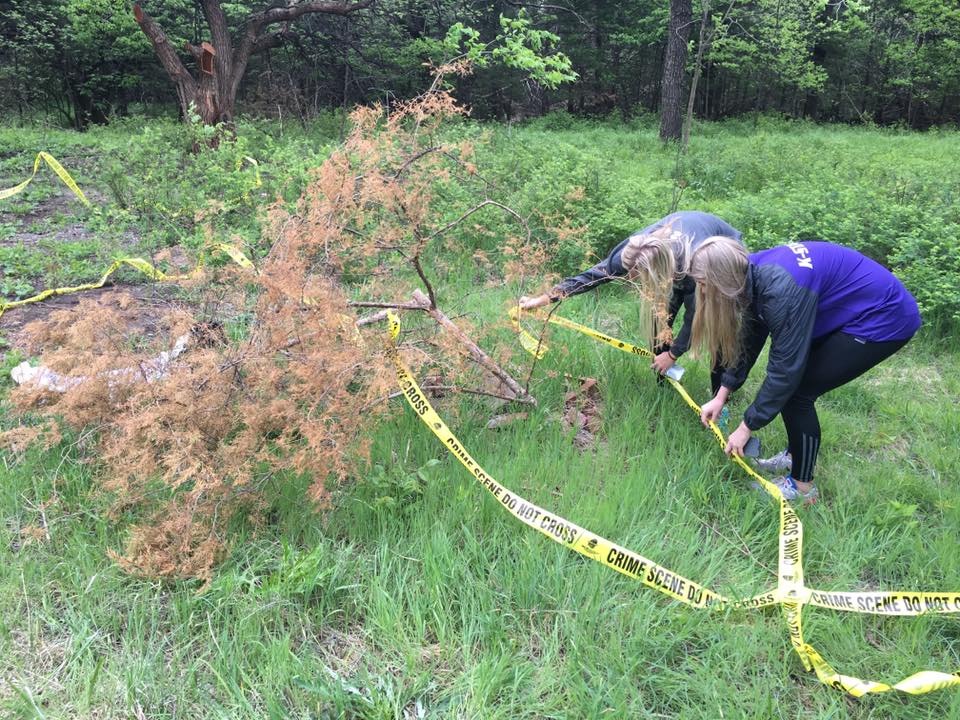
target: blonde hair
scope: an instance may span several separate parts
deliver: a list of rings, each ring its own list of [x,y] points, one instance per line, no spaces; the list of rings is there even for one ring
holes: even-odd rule
[[[740,330],[742,322],[744,292],[749,261],[744,247],[730,237],[714,236],[707,239],[694,251],[690,260],[689,275],[697,282],[696,297],[696,311],[692,327],[692,348],[705,352],[717,363],[732,367],[740,358]]]
[[[649,233],[631,236],[621,252],[621,264],[627,272],[628,279],[634,282],[640,294],[642,307],[641,326],[651,347],[672,340],[672,331],[668,323],[669,305],[675,282],[682,278],[685,273],[690,241],[686,235],[672,229],[668,224]]]

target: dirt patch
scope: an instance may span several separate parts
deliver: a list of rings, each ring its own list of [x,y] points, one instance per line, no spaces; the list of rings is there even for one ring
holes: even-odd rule
[[[159,319],[182,303],[177,300],[179,289],[176,285],[161,283],[139,285],[117,285],[59,296],[6,311],[0,319],[0,333],[5,337],[12,348],[24,350],[26,346],[25,326],[32,322],[46,319],[53,311],[75,309],[82,300],[94,300],[99,305],[108,306],[123,293],[136,299],[126,309],[127,326],[131,334],[150,336],[156,334],[159,328]]]
[[[878,366],[870,375],[862,381],[867,385],[875,387],[892,386],[900,387],[905,386],[911,387],[915,392],[928,397],[936,397],[942,393],[943,378],[938,368],[933,365],[901,365],[895,362],[888,362]]]
[[[364,632],[360,627],[351,628],[344,632],[325,627],[322,635],[315,638],[315,648],[320,656],[324,658],[326,664],[340,676],[349,677],[355,674],[360,667],[362,661],[369,651]]]
[[[79,215],[84,209],[74,195],[68,191],[64,191],[59,194],[40,201],[25,214],[0,213],[0,223],[11,223],[17,227],[16,231],[4,238],[0,238],[0,246],[22,246],[30,247],[46,240],[57,242],[74,242],[92,240],[96,238],[96,234],[88,229]],[[35,232],[31,230],[34,224],[59,216],[72,219],[71,223],[45,231]],[[140,235],[132,229],[124,232],[120,239],[119,246],[125,249],[133,248],[139,243]],[[85,194],[94,206],[102,206],[106,198],[96,191],[84,190]]]
[[[17,697],[14,686],[26,683],[31,687],[37,702],[42,704],[44,692],[55,693],[63,689],[60,674],[65,665],[72,638],[65,634],[59,635],[45,632],[41,623],[34,638],[17,628],[11,631],[9,640],[12,653],[0,662],[0,701],[7,702]]]

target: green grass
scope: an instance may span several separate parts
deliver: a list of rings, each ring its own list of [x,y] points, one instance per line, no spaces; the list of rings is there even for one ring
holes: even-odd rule
[[[151,582],[124,575],[106,555],[123,547],[125,532],[100,491],[90,438],[75,433],[47,453],[0,456],[0,713],[10,718],[259,718],[263,717],[372,718],[943,718],[960,716],[960,692],[952,690],[915,698],[891,694],[852,702],[802,670],[778,610],[722,614],[691,610],[557,545],[511,519],[441,446],[399,398],[378,430],[369,477],[344,490],[324,517],[304,512],[303,483],[270,486],[265,527],[237,527],[228,556],[210,585]],[[774,505],[751,489],[676,394],[655,384],[644,362],[559,329],[531,387],[541,404],[526,421],[495,432],[483,429],[494,408],[481,401],[436,403],[458,436],[492,475],[527,498],[724,594],[743,597],[775,583],[777,517]],[[955,468],[960,464],[960,352],[954,335],[927,330],[895,357],[817,403],[825,435],[818,482],[826,502],[800,512],[805,525],[805,580],[814,588],[960,590],[960,489]],[[844,183],[843,209],[862,224],[887,216],[887,204],[872,214],[861,199],[881,193],[872,174],[857,179],[857,162],[879,168],[907,147],[901,170],[920,174],[958,138],[819,128],[750,128],[730,125],[704,128],[692,151],[701,161],[700,191],[686,190],[683,205],[723,212],[756,246],[784,235],[789,217],[805,218],[797,203],[825,206],[821,195],[805,199],[813,186]],[[485,163],[516,205],[561,210],[566,189],[585,183],[589,241],[598,247],[665,212],[672,193],[673,156],[658,149],[652,129],[594,127],[496,129]],[[960,670],[960,621],[956,618],[879,618],[813,609],[805,613],[806,638],[842,673],[891,683],[921,669]],[[105,229],[104,244],[122,228],[144,228],[144,249],[196,236],[189,223],[149,224],[150,210],[122,208],[97,173],[134,128],[89,133],[22,136],[0,129],[0,144],[19,153],[0,164],[0,175],[12,181],[35,144],[90,159],[77,181],[103,194],[104,217],[73,216]],[[601,442],[595,452],[578,453],[559,419],[567,386],[562,373],[598,378],[604,405]],[[452,317],[464,312],[491,337],[515,346],[503,326],[503,311],[520,288],[477,289],[468,276],[443,283],[441,305]],[[564,304],[563,314],[630,340],[637,311],[621,288],[610,287]],[[285,141],[251,131],[260,150],[276,149],[278,159],[263,158],[264,173],[285,193],[282,158],[322,156],[321,139],[305,134]],[[10,251],[0,262],[24,262],[24,276],[54,282],[40,249],[27,260]],[[945,199],[903,201],[925,222],[955,213]],[[815,169],[792,181],[779,154],[803,150]],[[186,185],[165,179],[154,193],[192,208],[203,199],[184,195]],[[709,384],[705,367],[688,360],[687,388],[702,402]],[[762,378],[762,360],[732,409],[736,419]],[[49,178],[36,181],[23,215],[55,190]],[[783,447],[784,434],[778,420],[761,433],[768,452]],[[156,146],[135,157],[133,177],[142,179]],[[150,137],[175,147],[173,130],[159,123]],[[529,361],[517,347],[510,370],[525,378]],[[252,213],[230,215],[244,234],[256,226]],[[464,244],[493,242],[465,229]],[[64,251],[64,258],[88,258],[88,247]],[[0,222],[18,224],[16,206]],[[944,167],[946,192],[956,170]],[[14,422],[1,407],[0,427]]]
[[[395,413],[379,430],[374,454],[381,479],[344,492],[326,519],[302,514],[301,487],[273,488],[269,528],[234,538],[234,551],[206,591],[189,584],[163,585],[124,576],[104,555],[122,542],[74,436],[46,455],[34,452],[4,473],[0,498],[6,528],[0,584],[0,657],[4,657],[4,705],[11,717],[135,716],[140,707],[147,717],[416,717],[420,707],[425,717],[798,717],[950,717],[960,709],[960,695],[952,690],[920,698],[881,697],[852,703],[804,673],[790,646],[778,611],[716,615],[688,609],[554,544],[510,519],[397,399]],[[640,361],[559,330],[553,344],[570,348],[543,361],[536,388],[542,406],[525,423],[495,432],[482,429],[490,409],[468,403],[452,426],[491,474],[530,499],[726,594],[745,595],[772,586],[776,555],[776,512],[721,455],[687,408],[669,388],[657,388]],[[824,589],[960,589],[956,544],[960,492],[954,484],[960,415],[949,400],[960,388],[960,357],[917,344],[819,403],[827,441],[820,472],[826,503],[801,513],[807,532],[805,568],[809,585]],[[880,618],[807,610],[806,636],[841,673],[892,681],[921,669],[960,668],[960,622],[950,618]],[[557,419],[565,386],[543,374],[549,369],[600,378],[604,402],[603,445],[594,453],[577,453]],[[566,305],[569,315],[615,332],[632,309],[613,290]],[[44,524],[51,539],[22,544],[18,529]],[[691,364],[688,386],[701,399],[707,382],[703,369]],[[499,297],[478,309],[488,322],[498,321]],[[767,447],[779,447],[782,430],[764,431]]]

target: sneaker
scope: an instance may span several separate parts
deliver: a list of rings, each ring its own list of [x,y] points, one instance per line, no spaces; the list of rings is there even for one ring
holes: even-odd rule
[[[771,480],[770,482],[778,487],[785,499],[789,501],[801,499],[804,505],[812,505],[818,500],[819,496],[818,489],[814,486],[806,494],[800,491],[792,477],[788,476],[783,476]],[[753,482],[752,487],[766,494],[766,490],[758,482]]]
[[[785,449],[781,452],[768,458],[756,460],[756,464],[761,470],[772,473],[789,472],[792,468],[792,457],[788,449]]]

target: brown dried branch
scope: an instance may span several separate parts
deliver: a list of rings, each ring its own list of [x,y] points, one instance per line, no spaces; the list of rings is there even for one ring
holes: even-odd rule
[[[516,220],[522,224],[526,231],[528,243],[531,235],[531,231],[527,222],[515,211],[511,208],[499,202],[490,199],[486,199],[467,211],[455,220],[448,223],[428,236],[423,239],[427,242],[451,229],[482,208],[489,206],[494,206],[513,216]]]
[[[427,311],[440,325],[454,336],[476,362],[488,371],[513,393],[512,400],[529,404],[536,405],[536,400],[505,371],[496,363],[465,333],[442,312],[437,307],[430,307]],[[414,300],[425,303],[429,301],[420,290],[415,290],[413,294]]]
[[[529,392],[529,386],[536,367],[540,359],[538,356],[543,345],[550,319],[559,309],[563,302],[563,297],[558,302],[554,303],[549,311],[546,319],[543,323],[542,327],[537,337],[537,344],[528,374],[524,384],[524,389]]]
[[[428,279],[420,261],[420,254],[418,251],[411,259],[412,264],[417,273],[427,290],[427,301],[430,309],[436,309],[437,304],[433,286]],[[414,297],[415,301],[419,299],[415,292]]]
[[[357,327],[361,327],[383,321],[389,316],[386,309],[368,316],[356,319],[355,324]]]
[[[395,172],[393,176],[395,180],[400,178],[401,175],[412,165],[419,160],[428,155],[441,149],[441,146],[432,146],[434,147],[429,147],[408,157],[403,163]]]
[[[416,302],[410,303],[396,303],[372,301],[350,301],[347,306],[354,307],[359,307],[380,308],[406,310],[429,310],[429,300],[424,304]]]

